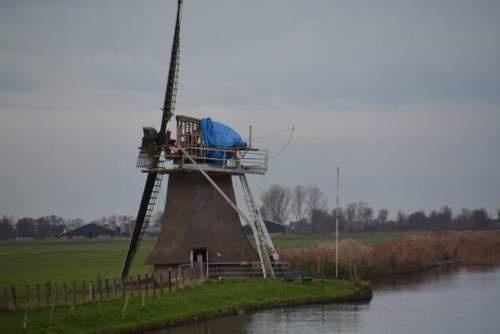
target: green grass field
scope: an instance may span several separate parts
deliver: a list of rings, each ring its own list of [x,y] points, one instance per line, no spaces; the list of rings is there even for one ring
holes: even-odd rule
[[[128,240],[109,239],[111,240],[80,240],[30,241],[12,241],[0,243],[0,286],[14,284],[19,285],[49,282],[70,282],[74,280],[95,280],[98,275],[109,278],[116,278],[120,276],[121,270],[128,247]],[[146,258],[153,244],[153,240],[143,240],[141,246],[136,255],[131,274],[146,273],[151,271],[151,267],[143,265]]]
[[[0,242],[0,286],[16,285],[23,288],[25,284],[45,283],[50,281],[59,283],[86,280],[95,280],[99,274],[101,278],[119,278],[128,247],[128,240],[122,239],[111,239],[109,240],[73,240],[35,241],[16,241]],[[282,235],[273,238],[278,248],[302,247],[335,240],[335,235],[309,235],[305,236],[291,235]],[[154,243],[150,238],[142,241],[141,246],[138,251],[130,275],[142,274],[151,272],[152,267],[143,264]],[[351,238],[367,244],[371,244],[383,241],[399,239],[406,235],[403,233],[379,233],[375,234],[356,234],[342,235],[340,239]]]

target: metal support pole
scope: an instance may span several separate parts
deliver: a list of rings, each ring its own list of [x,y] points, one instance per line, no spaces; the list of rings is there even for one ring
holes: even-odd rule
[[[336,234],[335,253],[335,277],[338,278],[338,234],[339,214],[339,184],[340,186],[339,179],[339,171],[340,169],[338,165],[337,168],[337,191],[336,202],[337,206],[336,211]]]

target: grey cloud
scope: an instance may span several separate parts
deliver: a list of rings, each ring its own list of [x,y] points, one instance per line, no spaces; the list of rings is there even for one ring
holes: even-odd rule
[[[272,163],[268,178],[252,178],[257,191],[275,182],[291,185],[298,183],[328,184],[333,166],[341,164],[345,178],[344,201],[361,199],[390,208],[430,208],[448,204],[456,207],[485,205],[491,210],[500,204],[497,144],[500,139],[500,42],[500,3],[496,1],[357,1],[305,0],[259,1],[185,0],[181,58],[181,82],[177,104],[179,113],[214,117],[231,124],[244,133],[249,122],[262,134],[296,124],[298,134],[286,154]],[[175,12],[175,1],[4,1],[0,2],[0,156],[9,158],[0,159],[0,214],[34,215],[51,213],[92,218],[109,213],[135,213],[143,176],[133,168],[141,126],[158,124],[165,85]],[[261,142],[275,152],[282,148],[283,137]],[[69,155],[77,162],[64,169]],[[332,183],[325,191],[332,197]]]

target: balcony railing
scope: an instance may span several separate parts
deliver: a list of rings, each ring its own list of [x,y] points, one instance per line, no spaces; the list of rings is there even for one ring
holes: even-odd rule
[[[184,148],[185,152],[191,156],[196,162],[196,167],[191,161],[183,152],[174,149],[166,152],[165,157],[168,160],[173,160],[175,169],[191,169],[196,170],[200,167],[207,171],[230,172],[236,174],[257,174],[262,175],[266,173],[268,165],[268,150],[246,149],[208,148],[209,147],[194,146]]]
[[[202,266],[205,277],[210,279],[225,278],[263,278],[262,266],[260,262],[210,262],[208,263],[203,263]],[[290,265],[286,262],[273,262],[272,265],[276,277],[282,277],[284,272],[288,271]],[[178,266],[178,271],[194,268],[194,269],[199,268],[199,263],[195,263],[191,264],[187,264]]]

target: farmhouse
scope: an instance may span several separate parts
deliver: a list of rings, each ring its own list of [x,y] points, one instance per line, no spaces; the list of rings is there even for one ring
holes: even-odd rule
[[[59,236],[61,238],[107,238],[111,237],[115,235],[115,231],[105,227],[98,225],[94,223],[90,223],[64,233]]]

